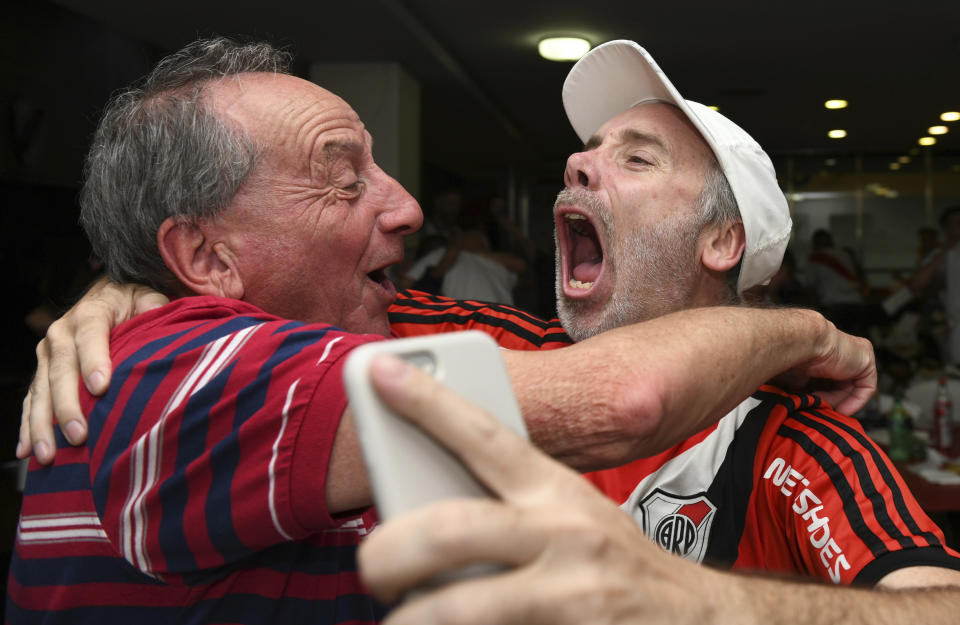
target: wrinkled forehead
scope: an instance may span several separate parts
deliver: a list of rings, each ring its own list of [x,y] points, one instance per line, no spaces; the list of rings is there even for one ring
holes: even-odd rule
[[[714,158],[712,151],[704,139],[682,111],[674,105],[663,101],[647,101],[635,105],[607,121],[588,141],[586,145],[588,149],[603,142],[636,136],[646,137],[650,142],[658,144],[665,150],[674,155],[695,156],[710,160]]]
[[[218,111],[235,120],[253,137],[265,145],[280,145],[312,143],[319,138],[361,144],[369,147],[370,138],[357,114],[343,99],[314,83],[289,75],[265,73],[249,73],[228,77],[211,83],[209,87],[211,100]]]

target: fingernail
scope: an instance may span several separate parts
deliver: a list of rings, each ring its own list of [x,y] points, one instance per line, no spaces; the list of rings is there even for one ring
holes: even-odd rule
[[[101,389],[104,384],[105,376],[99,371],[94,371],[90,376],[90,382],[91,390],[95,391]]]
[[[66,437],[71,444],[76,445],[80,443],[84,434],[84,427],[77,421],[72,421],[66,425]]]
[[[402,378],[408,371],[407,364],[401,359],[389,354],[383,354],[377,356],[371,363],[371,373],[383,378]]]
[[[35,454],[40,461],[46,461],[50,456],[50,449],[48,444],[44,441],[39,441],[35,446]]]

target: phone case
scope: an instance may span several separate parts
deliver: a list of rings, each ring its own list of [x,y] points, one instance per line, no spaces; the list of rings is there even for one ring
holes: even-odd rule
[[[461,395],[484,409],[526,439],[526,430],[498,346],[488,335],[473,330],[439,335],[382,341],[361,346],[350,354],[344,369],[344,380],[380,518],[386,520],[422,505],[449,497],[491,495],[454,456],[417,427],[408,423],[384,405],[373,390],[369,380],[369,363],[376,354],[387,352],[412,362]]]

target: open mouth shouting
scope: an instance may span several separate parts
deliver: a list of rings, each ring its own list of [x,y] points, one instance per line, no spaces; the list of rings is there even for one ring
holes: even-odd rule
[[[575,299],[584,298],[599,287],[604,267],[604,252],[602,242],[595,225],[593,216],[574,207],[563,207],[558,209],[556,216],[557,239],[560,255],[561,277],[564,295]]]
[[[367,278],[375,284],[377,289],[385,300],[388,299],[391,301],[396,298],[396,288],[388,277],[385,271],[388,265],[367,273]]]

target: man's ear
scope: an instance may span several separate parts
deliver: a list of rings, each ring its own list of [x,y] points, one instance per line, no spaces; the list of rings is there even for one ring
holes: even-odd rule
[[[740,260],[745,248],[745,234],[742,222],[729,222],[723,225],[710,228],[701,235],[701,263],[709,270],[719,272],[726,272],[734,268]]]
[[[199,295],[211,295],[242,300],[244,292],[243,282],[237,267],[236,259],[227,244],[221,241],[215,242],[208,237],[203,226],[176,220],[172,217],[166,219],[158,229],[157,242],[162,258],[168,267],[188,290]]]

